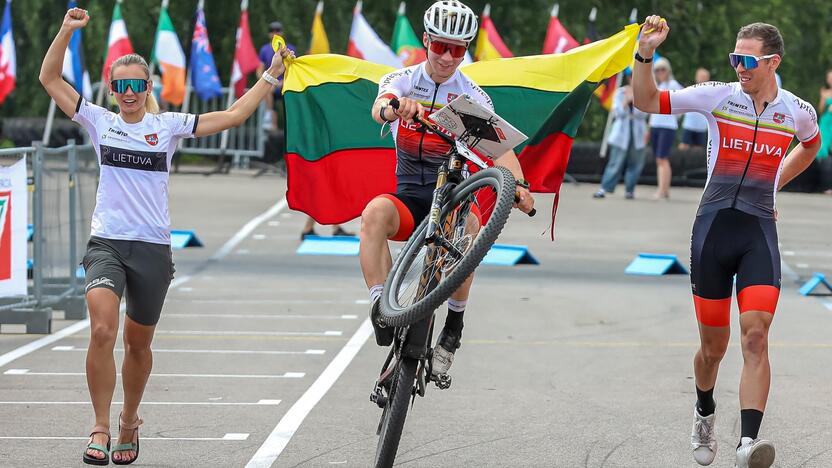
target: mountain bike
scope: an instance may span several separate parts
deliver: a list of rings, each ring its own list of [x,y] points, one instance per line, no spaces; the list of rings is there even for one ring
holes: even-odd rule
[[[380,303],[380,315],[386,326],[394,327],[394,340],[369,398],[383,410],[377,429],[378,441],[375,463],[376,468],[393,466],[408,408],[417,395],[423,397],[431,380],[440,390],[449,388],[452,380],[449,374],[434,375],[431,368],[433,348],[432,341],[435,310],[451,296],[474,271],[487,254],[505,225],[516,198],[516,180],[508,168],[490,167],[462,141],[469,141],[473,147],[482,138],[487,138],[493,130],[488,121],[466,123],[466,130],[455,138],[448,135],[431,122],[415,117],[421,124],[438,135],[450,145],[447,161],[440,166],[429,214],[414,231],[396,259],[384,285]],[[392,108],[398,108],[398,100],[390,101]],[[471,174],[469,165],[476,166],[479,170]],[[527,214],[534,217],[535,209]]]

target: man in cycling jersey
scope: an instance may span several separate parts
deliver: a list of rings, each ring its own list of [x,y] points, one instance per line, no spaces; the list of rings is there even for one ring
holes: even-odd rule
[[[744,361],[739,389],[741,434],[736,456],[736,467],[770,467],[774,460],[774,447],[771,442],[757,438],[768,396],[770,381],[767,337],[778,299],[781,281],[775,206],[776,192],[810,165],[819,147],[820,141],[816,115],[811,105],[787,91],[778,88],[775,75],[784,55],[783,39],[775,26],[755,22],[739,30],[734,52],[728,55],[739,81],[734,83],[706,82],[676,91],[657,91],[651,70],[654,51],[666,38],[670,29],[664,19],[650,15],[642,28],[633,76],[635,106],[647,113],[671,113],[700,112],[707,118],[709,127],[708,152],[708,178],[693,228],[691,251],[691,283],[701,343],[693,361],[697,396],[691,440],[694,458],[700,465],[709,465],[714,459],[717,445],[714,433],[715,407],[713,392],[720,362],[729,343],[731,294],[735,274],[742,350]],[[800,141],[791,152],[787,151],[794,137]]]
[[[390,124],[396,145],[397,163],[397,192],[375,197],[363,211],[360,238],[360,263],[372,302],[371,315],[378,345],[388,346],[392,340],[392,329],[379,321],[379,300],[384,282],[392,264],[387,239],[405,241],[429,212],[438,171],[450,147],[440,138],[415,121],[415,115],[424,117],[441,108],[459,95],[466,94],[481,104],[494,110],[490,98],[475,84],[458,70],[468,46],[477,33],[477,19],[472,10],[459,1],[437,1],[425,12],[423,42],[427,50],[427,60],[423,63],[389,73],[380,80],[378,97],[371,110],[372,118],[380,124]],[[437,375],[446,373],[452,363],[453,355],[460,344],[464,313],[472,279],[470,278],[449,298],[447,318],[434,350],[433,373]],[[523,178],[522,170],[515,154],[511,150],[494,161],[510,170],[520,182]],[[518,207],[526,213],[532,209],[534,201],[526,188],[518,186]],[[395,109],[388,104],[395,98],[400,102],[399,108]]]

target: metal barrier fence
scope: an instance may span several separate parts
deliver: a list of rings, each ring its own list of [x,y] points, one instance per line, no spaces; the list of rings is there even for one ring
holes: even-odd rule
[[[34,229],[30,250],[32,262],[31,278],[26,296],[0,298],[0,324],[25,324],[27,333],[51,333],[52,310],[63,310],[65,319],[82,319],[86,317],[86,306],[83,294],[83,279],[80,275],[79,267],[90,224],[90,217],[94,207],[98,178],[98,168],[95,153],[91,145],[78,146],[71,140],[69,145],[58,148],[46,148],[36,141],[34,147],[16,148],[0,150],[0,164],[13,163],[25,156],[30,183],[30,222]]]
[[[238,166],[252,157],[262,158],[265,144],[265,132],[262,127],[265,110],[265,106],[261,104],[255,114],[238,127],[228,130],[226,146],[222,147],[223,134],[220,133],[195,139],[183,139],[179,152],[202,155],[231,155],[233,165]],[[226,109],[229,98],[229,93],[233,92],[232,88],[223,87],[221,96],[204,101],[198,98],[196,93],[192,92],[187,101],[183,104],[181,112],[200,114]]]

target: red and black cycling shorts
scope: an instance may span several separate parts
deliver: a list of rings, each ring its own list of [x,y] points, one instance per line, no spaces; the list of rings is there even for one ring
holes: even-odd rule
[[[731,297],[735,275],[736,281],[737,299],[740,313],[751,311],[762,311],[774,314],[778,302],[781,282],[780,258],[776,228],[774,219],[755,216],[732,208],[726,208],[714,212],[698,215],[694,223],[691,244],[691,282],[697,319],[702,325],[720,327],[729,326]]]
[[[428,215],[430,212],[435,184],[428,185],[408,184],[399,184],[395,194],[384,194],[380,196],[393,202],[397,210],[399,217],[399,227],[397,231],[390,239],[396,241],[406,241],[413,232]],[[475,204],[471,211],[477,218],[482,219],[479,209]]]

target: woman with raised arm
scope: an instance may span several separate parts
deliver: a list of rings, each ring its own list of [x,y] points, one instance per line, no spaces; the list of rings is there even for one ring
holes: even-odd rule
[[[74,30],[85,27],[91,18],[84,9],[76,8],[67,11],[60,29],[43,61],[39,80],[61,110],[86,129],[98,156],[100,175],[96,206],[92,218],[91,235],[83,262],[86,273],[85,290],[91,325],[85,373],[96,420],[82,459],[87,464],[108,465],[110,457],[110,407],[115,386],[116,372],[113,353],[118,330],[120,300],[126,294],[126,314],[123,335],[125,353],[122,368],[124,403],[119,418],[118,443],[112,447],[112,461],[116,464],[132,464],[139,455],[138,408],[152,367],[151,341],[174,270],[170,247],[170,225],[168,209],[168,186],[171,158],[180,139],[213,134],[242,124],[274,88],[284,71],[283,59],[292,56],[291,52],[281,48],[272,61],[271,66],[248,92],[226,110],[199,115],[179,113],[160,113],[153,94],[147,62],[137,54],[124,55],[111,65],[108,87],[119,108],[119,113],[114,113],[87,101],[61,77],[64,55]]]

